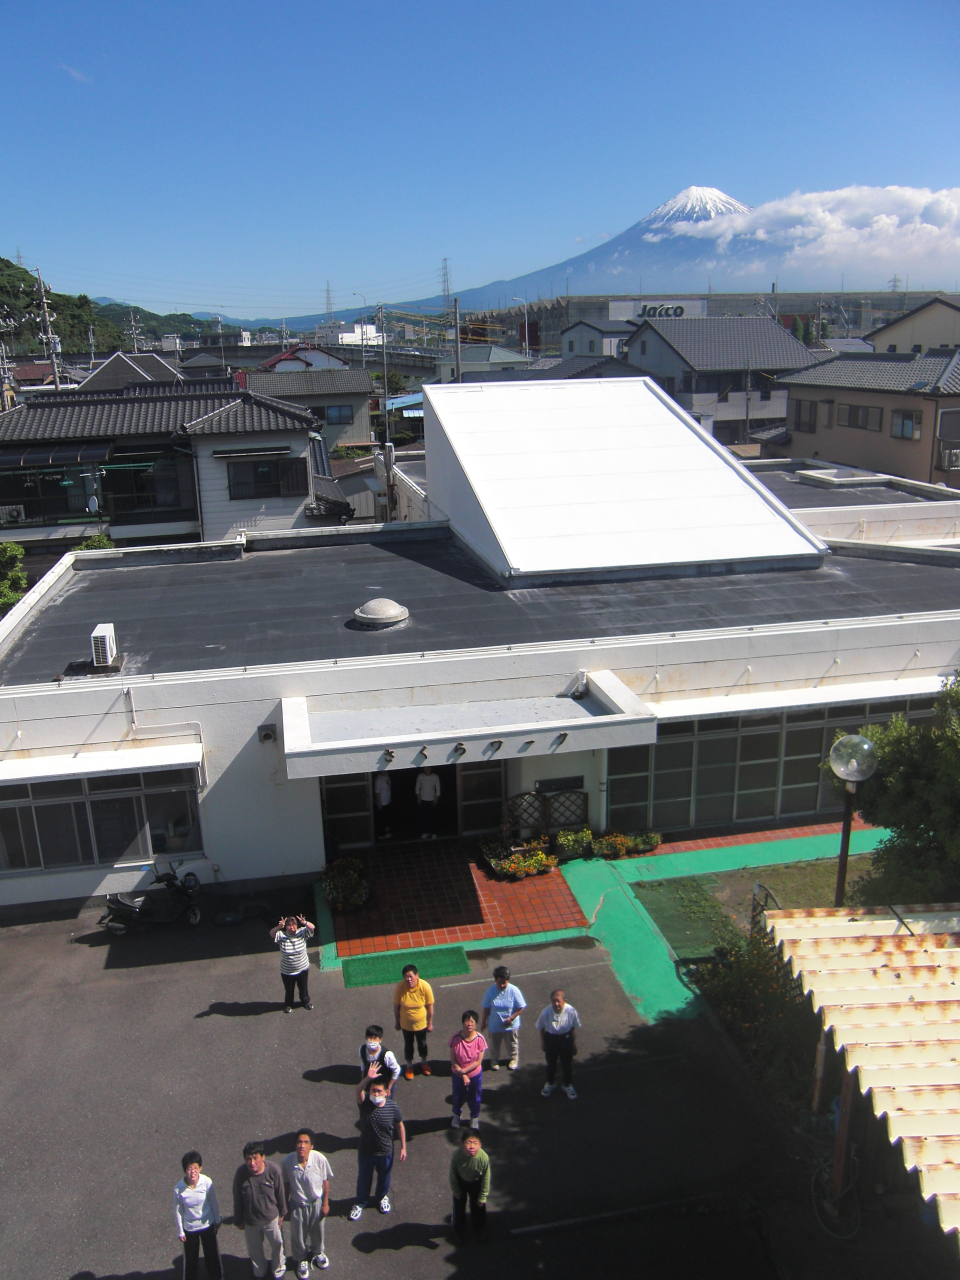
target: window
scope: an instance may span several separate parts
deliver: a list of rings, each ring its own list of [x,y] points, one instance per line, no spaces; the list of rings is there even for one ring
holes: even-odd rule
[[[572,339],[568,341],[568,352],[574,352],[574,342]]]
[[[938,434],[941,440],[949,441],[955,448],[955,442],[960,442],[960,410],[945,410],[940,413]]]
[[[921,344],[915,344],[911,347],[911,351],[918,354],[922,352],[922,348]]]
[[[195,770],[181,769],[142,775],[138,773],[52,781],[0,788],[0,872],[51,869],[87,865],[112,865],[150,861],[154,856],[202,853]]]
[[[897,348],[896,344],[891,344],[887,346],[887,353],[897,353]]]
[[[588,345],[588,349],[591,354],[595,351],[595,340],[589,340]]]
[[[646,340],[641,339],[640,344],[640,355],[646,355],[647,351],[647,345]]]
[[[881,432],[883,408],[876,407],[844,404],[840,403],[837,407],[837,422],[840,427],[848,427],[876,432]]]
[[[229,500],[238,500],[296,496],[305,496],[308,492],[307,465],[305,459],[265,459],[228,462]]]
[[[326,411],[327,421],[329,425],[344,425],[351,424],[354,419],[354,413],[352,405],[341,405],[337,406],[328,406]],[[448,376],[452,378],[454,371],[452,366]]]
[[[816,432],[818,403],[814,401],[796,400],[794,404],[794,429],[799,432],[812,434]]]
[[[917,440],[921,437],[922,412],[893,410],[891,417],[891,436],[900,439]]]

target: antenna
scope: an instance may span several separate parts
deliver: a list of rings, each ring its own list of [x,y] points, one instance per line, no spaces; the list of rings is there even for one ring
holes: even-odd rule
[[[328,279],[326,286],[326,319],[327,323],[334,323],[333,301],[330,282]]]

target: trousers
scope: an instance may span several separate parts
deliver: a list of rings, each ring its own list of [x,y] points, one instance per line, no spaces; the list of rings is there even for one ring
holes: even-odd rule
[[[502,1056],[502,1046],[506,1044],[510,1062],[518,1062],[519,1044],[519,1031],[515,1029],[510,1029],[505,1031],[496,1032],[488,1031],[484,1033],[488,1040],[493,1061],[499,1062]]]
[[[486,1229],[486,1203],[478,1201],[481,1185],[480,1180],[466,1181],[457,1174],[456,1178],[460,1192],[453,1199],[453,1228],[456,1235],[462,1235],[465,1229],[466,1207],[469,1198],[471,1219],[476,1232],[481,1233]]]
[[[282,1280],[286,1270],[281,1229],[279,1219],[275,1219],[264,1225],[244,1225],[244,1233],[248,1255],[252,1263],[255,1276],[260,1278],[265,1277],[269,1268],[277,1280]]]
[[[366,1205],[369,1199],[374,1170],[377,1174],[375,1197],[378,1202],[389,1192],[392,1166],[394,1158],[393,1154],[370,1154],[360,1151],[358,1155],[358,1175],[356,1193],[356,1203]]]
[[[573,1041],[570,1034],[558,1035],[545,1033],[545,1054],[547,1069],[547,1083],[555,1084],[558,1060],[561,1068],[563,1084],[568,1087],[572,1082]]]
[[[452,1075],[453,1110],[456,1115],[460,1115],[464,1102],[467,1102],[471,1118],[475,1118],[479,1116],[481,1108],[482,1082],[482,1071],[478,1071],[474,1076],[468,1079],[456,1074]]]
[[[296,974],[281,974],[285,996],[285,1005],[292,1005],[294,1001],[294,989],[296,985],[301,1003],[306,1004],[309,1000],[308,987],[309,967]]]
[[[403,1028],[404,1054],[406,1063],[413,1063],[414,1039],[416,1039],[416,1043],[421,1059],[425,1061],[428,1056],[427,1037],[426,1030],[409,1031]]]
[[[211,1226],[200,1230],[185,1233],[184,1250],[184,1280],[196,1280],[200,1249],[202,1244],[206,1272],[210,1280],[221,1280],[222,1269],[218,1245],[216,1227]]]
[[[315,1255],[324,1253],[324,1236],[325,1218],[321,1211],[322,1201],[317,1200],[308,1205],[292,1207],[290,1211],[290,1254],[295,1262],[312,1259]]]

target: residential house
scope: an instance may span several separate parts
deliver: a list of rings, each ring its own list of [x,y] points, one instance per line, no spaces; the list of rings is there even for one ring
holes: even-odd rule
[[[295,346],[289,347],[261,362],[260,369],[265,371],[284,372],[300,372],[318,369],[344,369],[349,367],[348,362],[325,348],[305,343],[301,343]]]
[[[689,317],[645,318],[626,340],[627,361],[650,376],[722,444],[746,443],[755,433],[771,434],[782,431],[786,424],[787,395],[777,381],[781,375],[814,364],[827,353],[814,354],[771,317]]]
[[[960,348],[960,306],[941,297],[935,297],[897,318],[865,335],[878,353],[921,353],[934,348],[954,350]]]
[[[462,344],[460,355],[460,365],[463,373],[510,369],[523,369],[531,363],[531,358],[520,353],[489,343],[472,345]],[[439,381],[443,383],[453,381],[456,377],[456,361],[454,349],[450,348],[439,355],[436,361],[436,372]]]
[[[960,351],[933,349],[924,353],[843,353],[809,366],[779,380],[788,395],[787,420],[792,439],[764,445],[764,456],[782,457],[794,452],[839,464],[960,488]]]
[[[562,357],[598,355],[619,357],[625,353],[627,339],[637,330],[638,322],[631,320],[582,320],[563,329],[560,336],[560,349]]]
[[[152,352],[136,353],[125,353],[117,352],[95,366],[92,372],[79,383],[78,389],[88,392],[121,390],[125,387],[143,383],[173,384],[180,380],[181,374],[175,365]]]
[[[272,372],[239,372],[236,376],[237,384],[255,393],[296,405],[312,413],[315,420],[314,429],[322,433],[328,449],[346,445],[369,444],[371,437],[370,399],[375,389],[369,374],[363,369],[321,367],[298,371],[280,371],[280,365]]]

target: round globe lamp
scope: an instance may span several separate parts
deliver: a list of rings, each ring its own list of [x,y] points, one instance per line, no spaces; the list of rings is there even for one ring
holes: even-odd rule
[[[837,740],[829,754],[829,764],[835,775],[845,783],[844,811],[834,904],[835,908],[841,908],[844,904],[845,889],[854,801],[858,784],[864,782],[874,775],[878,766],[878,759],[872,741],[861,735],[846,735]]]

